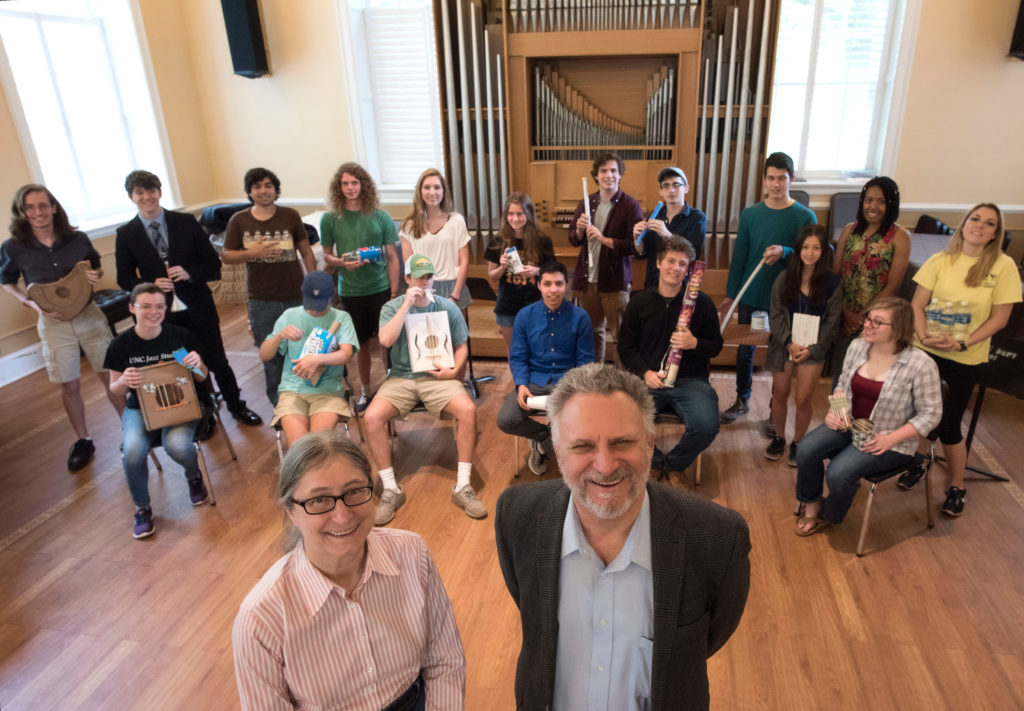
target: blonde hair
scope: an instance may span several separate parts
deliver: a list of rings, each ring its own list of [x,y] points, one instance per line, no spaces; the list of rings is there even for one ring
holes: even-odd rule
[[[424,171],[417,181],[413,198],[412,212],[401,222],[401,231],[413,238],[419,239],[427,232],[427,223],[426,206],[422,197],[422,186],[426,179],[432,177],[437,177],[441,184],[443,195],[440,208],[443,213],[450,215],[454,210],[454,204],[446,180],[439,170],[431,168]]]
[[[945,251],[950,257],[950,261],[955,261],[963,252],[964,239],[963,234],[963,229],[968,219],[980,208],[987,208],[993,210],[997,216],[997,227],[995,237],[984,247],[981,255],[976,262],[970,269],[965,280],[965,284],[970,287],[977,287],[981,285],[985,277],[990,273],[1002,251],[1002,245],[1004,237],[1004,221],[1002,213],[999,207],[993,203],[983,202],[972,207],[964,216],[959,227],[953,235]]]

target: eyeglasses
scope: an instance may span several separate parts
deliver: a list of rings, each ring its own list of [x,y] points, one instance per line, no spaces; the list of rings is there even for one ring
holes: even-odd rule
[[[660,185],[661,189],[668,190],[678,190],[687,186],[683,183],[679,182],[673,182],[671,183],[663,183]]]
[[[141,311],[154,311],[161,312],[166,311],[166,304],[157,304],[153,305],[149,304],[135,304],[134,308]]]
[[[869,324],[876,328],[884,326],[891,326],[891,323],[882,321],[876,319],[866,315],[864,318],[864,323]]]
[[[370,485],[351,489],[338,496],[330,495],[321,495],[300,501],[293,498],[290,499],[291,503],[299,505],[310,515],[319,515],[327,513],[335,509],[338,499],[347,507],[355,507],[363,504],[371,499],[373,489]]]

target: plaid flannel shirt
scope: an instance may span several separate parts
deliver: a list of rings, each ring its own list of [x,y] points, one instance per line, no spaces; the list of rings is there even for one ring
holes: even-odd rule
[[[899,355],[890,368],[871,414],[875,432],[882,433],[892,432],[909,422],[921,436],[927,436],[939,422],[942,412],[941,382],[936,364],[925,352],[913,347],[907,347]],[[867,361],[870,344],[858,337],[851,344],[847,352],[838,385],[844,392],[852,406],[853,396],[850,385],[853,375]],[[917,447],[917,440],[913,436],[896,444],[892,450],[912,455]]]

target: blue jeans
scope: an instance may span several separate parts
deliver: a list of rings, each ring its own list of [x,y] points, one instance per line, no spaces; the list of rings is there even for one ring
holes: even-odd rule
[[[686,431],[677,444],[667,455],[669,466],[676,471],[683,471],[696,459],[698,455],[712,443],[719,431],[719,418],[717,394],[707,379],[696,377],[678,379],[673,387],[662,389],[648,389],[654,400],[656,412],[665,411],[672,411],[685,423]],[[660,454],[656,449],[655,458]]]
[[[248,315],[255,345],[258,349],[266,338],[272,333],[276,321],[286,309],[301,305],[301,298],[288,301],[271,301],[252,299],[248,301]],[[284,364],[284,357],[277,353],[271,360],[263,363],[267,398],[272,405],[276,406],[278,399],[278,390],[283,372]]]
[[[193,481],[201,478],[196,452],[193,441],[198,420],[164,428],[158,431],[147,431],[141,410],[132,408],[125,408],[122,418],[123,432],[123,465],[132,499],[137,508],[149,508],[150,502],[148,486],[148,454],[151,447],[161,445],[170,457],[184,468],[186,480]]]
[[[753,373],[755,346],[742,345],[737,347],[736,370],[736,385],[737,397],[746,400],[751,397]],[[752,315],[757,309],[741,302],[737,307],[738,323],[743,324],[750,324]]]
[[[823,424],[808,434],[801,440],[797,449],[797,470],[796,497],[800,502],[811,503],[820,499],[823,489],[823,481],[827,481],[829,492],[821,517],[837,525],[843,521],[857,491],[860,478],[902,466],[912,459],[911,455],[890,450],[879,455],[864,453],[853,446],[850,432],[836,431]],[[832,459],[826,471],[824,463],[825,459]]]

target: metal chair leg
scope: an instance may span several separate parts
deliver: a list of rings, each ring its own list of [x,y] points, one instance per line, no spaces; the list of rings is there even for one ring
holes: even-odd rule
[[[930,470],[934,461],[935,449],[935,445],[932,441],[930,449],[930,458],[924,474],[925,484],[925,493],[926,499],[925,503],[926,511],[927,527],[930,529],[934,528],[934,517],[932,507],[932,483],[930,475]]]
[[[702,454],[703,453],[699,454],[696,462],[695,483],[695,487],[700,487],[701,483],[702,463]]]
[[[233,444],[219,415],[219,408],[213,410],[213,415],[220,431],[227,445],[227,447],[231,455],[233,461],[237,461],[238,459],[236,452],[233,446]]]
[[[275,427],[276,443],[277,450],[279,457],[279,463],[282,463],[283,461],[284,452],[282,442],[282,431],[279,427]]]
[[[149,454],[158,472],[162,474],[163,470],[162,471],[162,466],[153,448],[149,448]]]
[[[878,484],[874,483],[871,487],[867,501],[856,553],[857,557],[862,557],[863,553],[863,548],[868,528],[873,498]]]
[[[209,502],[211,506],[216,506],[216,500],[211,480],[209,476],[207,467],[200,443],[197,440],[193,442],[197,455],[197,460],[203,481],[209,496]]]
[[[513,462],[514,466],[514,478],[518,478],[521,466],[520,459],[520,438],[517,436],[513,436],[514,446],[514,458]]]

